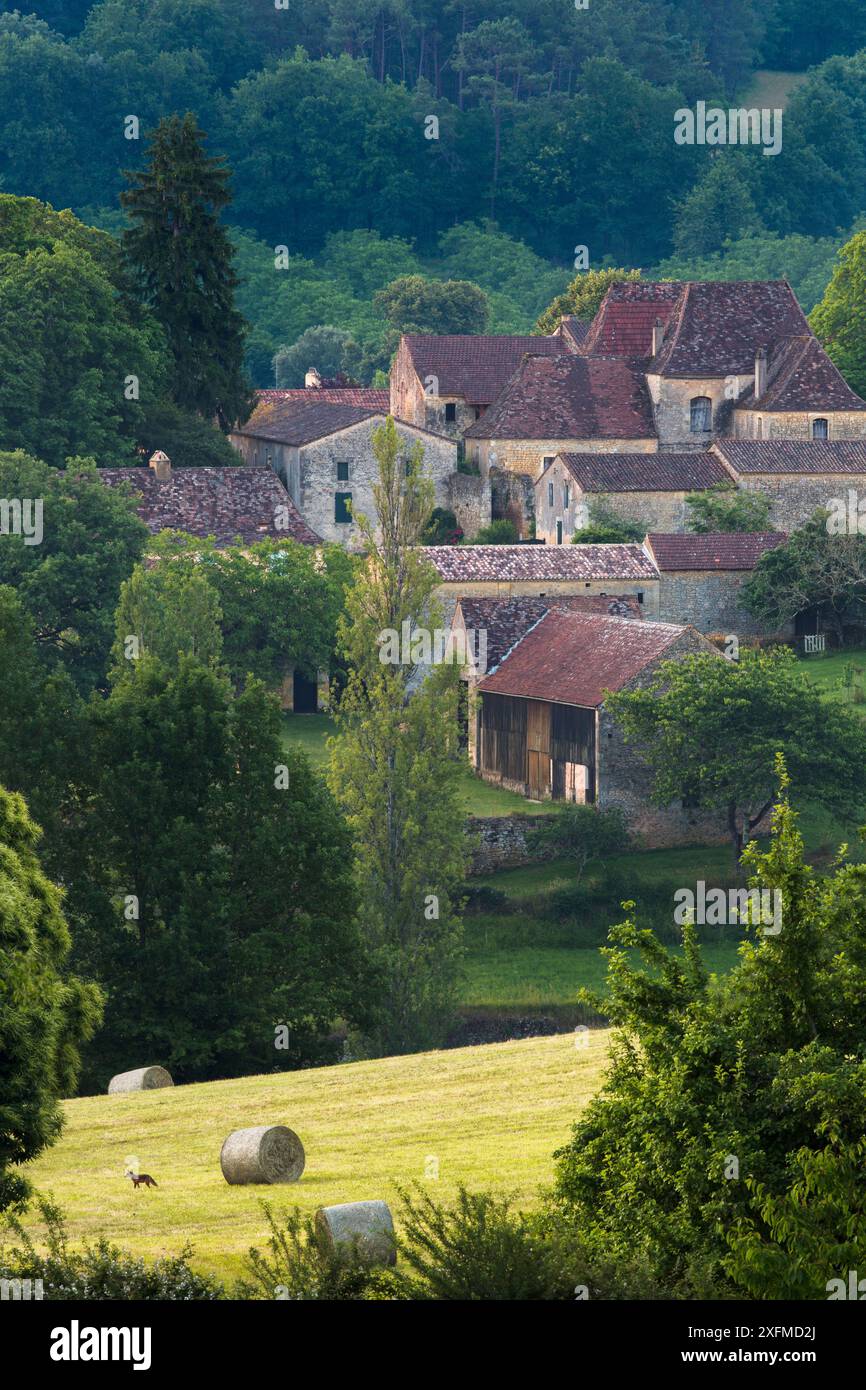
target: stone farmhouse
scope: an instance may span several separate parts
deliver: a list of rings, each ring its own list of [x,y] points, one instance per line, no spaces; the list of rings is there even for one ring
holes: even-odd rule
[[[801,526],[819,509],[829,509],[832,499],[846,496],[850,488],[866,496],[866,440],[829,440],[777,439],[760,441],[724,439],[715,441],[711,451],[728,470],[738,488],[759,490],[770,500],[770,521],[775,526],[789,531]]]
[[[725,659],[694,627],[651,622],[555,607],[540,618],[478,683],[473,762],[482,777],[534,800],[554,799],[621,807],[632,829],[643,834],[654,845],[685,843],[718,836],[718,823],[697,809],[680,804],[658,809],[650,805],[651,783],[649,772],[636,750],[627,743],[605,708],[605,692],[641,688],[650,682],[662,662],[700,651]]]
[[[763,554],[786,541],[786,532],[765,533],[647,534],[644,548],[659,572],[659,619],[668,623],[692,623],[703,633],[732,634],[742,637],[762,634],[761,625],[739,605],[739,592]],[[793,629],[778,634],[781,638],[793,635]]]

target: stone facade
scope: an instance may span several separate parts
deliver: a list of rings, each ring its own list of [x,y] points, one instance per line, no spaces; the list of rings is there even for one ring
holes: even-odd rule
[[[660,621],[659,606],[659,582],[658,578],[626,579],[607,578],[590,581],[573,580],[541,581],[520,580],[504,581],[462,581],[458,583],[442,583],[437,587],[436,596],[448,613],[447,621],[450,625],[456,602],[460,597],[495,597],[504,598],[521,595],[548,597],[570,595],[634,595],[641,605],[644,619]]]
[[[457,440],[462,439],[464,431],[482,415],[482,407],[468,404],[462,395],[439,395],[439,383],[432,374],[424,383],[419,379],[406,338],[402,337],[392,364],[390,376],[390,411],[394,418]]]
[[[568,543],[576,529],[589,523],[589,509],[594,502],[625,520],[641,526],[644,534],[648,531],[674,532],[686,530],[686,491],[584,492],[561,459],[557,458],[535,485],[535,535],[548,544]]]
[[[519,867],[554,857],[556,851],[536,849],[530,852],[527,843],[527,837],[545,821],[545,816],[519,814],[499,817],[468,817],[466,825],[467,834],[472,844],[472,856],[469,873],[475,875],[488,874],[501,869]]]
[[[771,502],[770,525],[775,529],[789,531],[799,528],[806,523],[818,508],[829,509],[832,499],[846,499],[849,489],[854,489],[861,497],[866,495],[866,472],[859,474],[766,474],[740,475],[737,486],[765,494]]]
[[[682,571],[662,571],[660,581],[658,620],[671,623],[692,623],[703,633],[735,634],[741,637],[766,634],[766,629],[740,605],[739,596],[742,586],[751,577],[751,571],[733,571],[686,570]],[[794,630],[786,628],[779,635],[786,636]]]
[[[467,457],[479,466],[482,476],[487,477],[492,466],[529,476],[534,484],[549,460],[562,452],[597,453],[642,452],[657,452],[658,442],[655,438],[621,439],[597,438],[549,439],[467,439],[466,444]]]
[[[808,440],[813,439],[813,425],[815,420],[827,420],[827,438],[831,440],[866,440],[866,411],[847,411],[823,409],[811,411],[762,411],[758,408],[733,410],[731,434],[734,438],[761,440],[785,439]]]
[[[528,474],[512,472],[494,465],[489,470],[488,476],[491,499],[491,513],[493,518],[511,520],[515,526],[520,540],[530,537],[535,511],[535,489],[531,478]]]
[[[646,379],[654,411],[660,451],[705,450],[717,434],[726,432],[726,425],[730,418],[732,403],[753,381],[752,375],[675,378],[648,373]],[[708,430],[696,431],[692,429],[692,401],[703,397],[709,398],[711,405],[711,424]]]
[[[452,473],[447,480],[449,502],[447,504],[455,514],[458,524],[462,529],[466,538],[473,538],[481,528],[488,526],[492,517],[490,484],[478,475],[459,473]]]

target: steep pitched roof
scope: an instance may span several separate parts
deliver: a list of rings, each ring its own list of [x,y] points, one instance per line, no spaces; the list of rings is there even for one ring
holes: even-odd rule
[[[390,393],[388,389],[361,387],[323,387],[311,388],[262,389],[256,392],[258,403],[295,404],[303,406],[323,401],[332,404],[346,404],[387,411],[390,405]]]
[[[479,682],[479,691],[593,708],[603,703],[605,690],[619,690],[652,663],[660,659],[689,629],[682,626],[652,622],[639,622],[611,616],[552,610],[518,642],[496,670]]]
[[[672,377],[744,375],[753,373],[756,350],[795,335],[812,334],[788,281],[747,281],[639,282],[612,284],[602,302],[582,350],[587,355],[612,355],[647,358],[646,371]],[[665,336],[659,352],[652,357],[652,328],[658,318],[665,326]]]
[[[322,545],[322,539],[306,524],[277,476],[268,466],[174,468],[169,479],[160,480],[150,467],[104,468],[99,470],[100,480],[112,487],[127,483],[142,496],[138,514],[154,535],[165,529],[176,529],[201,538],[213,535],[218,545],[230,545],[239,536],[245,545],[268,538],[279,540],[293,539],[307,545]],[[278,515],[281,523],[279,529],[276,524]]]
[[[572,315],[566,315],[561,318],[557,331],[560,338],[564,340],[569,348],[576,351],[585,341],[589,330],[589,324]]]
[[[316,390],[314,402],[291,400],[266,401],[259,404],[245,424],[236,428],[234,433],[300,447],[383,413],[365,406],[318,400],[319,394]]]
[[[767,386],[761,398],[755,398],[753,387],[744,393],[735,405],[735,409],[755,410],[764,413],[791,411],[865,411],[866,403],[848,385],[825,351],[811,333],[806,333],[779,342],[769,356]]]
[[[462,584],[477,582],[536,582],[566,580],[646,580],[658,578],[657,571],[640,544],[586,544],[554,546],[553,545],[474,545],[425,547],[423,553],[431,561],[443,583]]]
[[[787,539],[787,533],[770,532],[766,533],[725,533],[689,534],[649,533],[645,543],[660,572],[683,571],[749,571],[755,568],[762,554],[784,543]]]
[[[712,445],[712,451],[725,461],[736,473],[746,475],[775,474],[866,474],[866,441],[800,440],[743,440],[720,438]]]
[[[710,453],[657,453],[563,453],[558,456],[584,492],[687,491],[706,489],[720,483],[732,481],[729,473],[720,460]]]
[[[609,358],[590,358],[572,354],[555,357],[526,356],[490,409],[465,432],[467,438],[534,438],[539,439],[656,438],[652,405],[643,373],[637,363]]]
[[[460,598],[455,611],[455,622],[458,611],[462,616],[465,628],[486,633],[486,649],[487,671],[491,673],[520,639],[551,610],[584,612],[642,620],[644,611],[635,596],[576,595],[546,597],[520,596],[509,598]]]
[[[525,353],[555,356],[567,351],[559,336],[523,335],[429,335],[407,334],[402,339],[408,350],[418,377],[423,382],[427,376],[437,377],[439,394],[445,396],[463,396],[469,404],[489,405],[498,395]]]

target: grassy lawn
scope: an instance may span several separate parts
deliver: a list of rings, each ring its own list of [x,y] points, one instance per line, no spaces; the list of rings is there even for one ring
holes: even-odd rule
[[[830,698],[847,704],[861,715],[866,714],[866,648],[853,648],[801,658],[811,680]]]
[[[554,1150],[566,1140],[577,1114],[599,1085],[607,1053],[607,1033],[598,1029],[583,1036],[580,1048],[571,1034],[138,1093],[71,1100],[65,1106],[67,1125],[60,1141],[27,1170],[39,1190],[52,1194],[67,1215],[72,1243],[102,1235],[142,1256],[176,1252],[186,1240],[194,1243],[194,1266],[229,1277],[239,1274],[249,1246],[262,1243],[267,1232],[258,1201],[266,1197],[280,1209],[296,1205],[310,1213],[319,1206],[368,1198],[396,1199],[395,1186],[422,1180],[428,1155],[438,1158],[440,1178],[427,1184],[435,1196],[450,1200],[459,1184],[515,1194],[525,1206],[536,1202],[538,1186],[552,1181]],[[307,1167],[299,1183],[276,1187],[229,1186],[222,1177],[218,1159],[223,1140],[234,1128],[278,1122],[296,1130],[306,1148]],[[124,1172],[130,1154],[158,1181],[158,1189],[134,1191]]]

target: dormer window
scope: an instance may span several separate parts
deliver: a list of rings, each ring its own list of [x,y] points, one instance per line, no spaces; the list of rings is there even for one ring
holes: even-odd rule
[[[812,420],[812,438],[825,440],[829,438],[829,424],[827,418],[819,417]]]
[[[712,405],[711,398],[706,396],[697,396],[690,401],[690,432],[695,433],[705,433],[710,431],[712,426]]]

